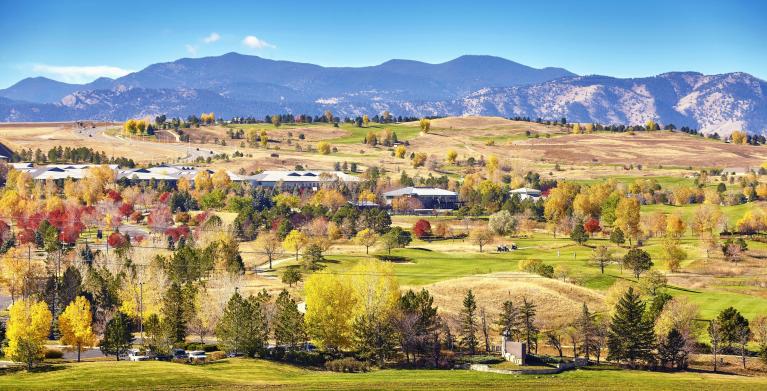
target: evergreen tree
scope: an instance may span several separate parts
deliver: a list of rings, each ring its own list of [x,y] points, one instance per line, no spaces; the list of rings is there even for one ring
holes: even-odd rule
[[[504,301],[502,309],[498,320],[496,323],[500,329],[501,335],[506,336],[507,339],[519,341],[521,333],[521,323],[519,311],[514,305],[512,301]]]
[[[223,315],[216,328],[216,335],[226,351],[236,353],[245,353],[250,358],[263,349],[268,335],[268,325],[265,310],[264,296],[256,297],[251,296],[245,300],[237,291],[229,301]]]
[[[289,350],[293,350],[299,347],[306,339],[306,334],[304,326],[303,314],[298,309],[295,301],[285,289],[278,296],[276,300],[275,311],[273,323],[274,335],[275,341],[277,346],[284,346]]]
[[[582,222],[578,221],[570,234],[570,238],[577,243],[581,245],[586,242],[589,238],[588,234],[585,230]]]
[[[196,294],[195,290],[191,284],[188,284],[183,287],[177,282],[172,282],[165,294],[162,307],[161,312],[165,321],[169,323],[171,336],[175,342],[184,342],[187,335],[187,325],[194,315],[194,298]]]
[[[391,319],[387,318],[382,318],[382,315],[374,313],[369,313],[361,315],[354,319],[353,329],[354,335],[354,345],[360,357],[369,361],[378,362],[379,366],[383,366],[387,357],[389,357],[394,354],[396,346],[396,330]]]
[[[641,301],[638,295],[631,286],[616,305],[609,329],[607,346],[609,350],[608,359],[628,363],[633,366],[637,360],[649,361],[652,357],[652,353],[654,342],[653,321],[645,316],[645,303]]]
[[[740,342],[742,331],[744,329],[749,329],[749,322],[739,311],[732,307],[728,307],[720,312],[717,318],[719,324],[721,337],[721,342],[726,345],[728,349],[731,349],[733,344]]]
[[[625,236],[623,232],[620,228],[617,227],[611,232],[610,237],[610,242],[620,245],[621,245],[626,242],[625,241]]]
[[[683,369],[687,367],[687,362],[688,352],[686,349],[686,341],[682,334],[674,327],[665,337],[663,337],[658,346],[658,354],[661,366],[679,369]]]
[[[464,348],[468,349],[469,353],[473,355],[476,351],[478,343],[476,334],[477,332],[477,322],[476,315],[477,305],[471,288],[467,293],[463,301],[463,308],[461,312],[461,334],[462,340],[461,342]]]
[[[589,360],[591,350],[593,349],[595,344],[594,339],[594,318],[587,307],[586,303],[583,303],[581,314],[574,324],[579,333],[581,338],[581,342],[582,350],[587,361]]]
[[[524,336],[528,351],[537,351],[537,343],[539,330],[535,324],[535,318],[537,310],[537,306],[531,301],[529,301],[523,296],[523,304],[520,313],[522,335]]]
[[[132,323],[129,317],[122,312],[118,312],[107,324],[105,329],[103,338],[100,344],[100,348],[104,355],[115,355],[118,362],[121,354],[125,354],[130,347],[134,338],[131,331]]]

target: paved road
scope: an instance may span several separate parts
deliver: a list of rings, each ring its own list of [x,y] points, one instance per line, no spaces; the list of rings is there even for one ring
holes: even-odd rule
[[[161,143],[149,141],[145,141],[140,139],[128,139],[121,136],[114,136],[105,133],[109,126],[101,127],[76,129],[75,132],[81,134],[85,138],[106,143],[114,143],[129,144],[132,148],[139,149],[143,146],[157,147],[159,145],[178,152],[184,155],[180,160],[184,162],[194,162],[198,157],[207,158],[219,153],[212,149],[193,144],[169,143]]]

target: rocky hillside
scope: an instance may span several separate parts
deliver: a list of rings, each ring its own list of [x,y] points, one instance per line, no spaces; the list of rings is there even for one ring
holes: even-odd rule
[[[213,111],[223,117],[248,115],[257,116],[279,112],[308,113],[315,114],[328,109],[340,116],[352,116],[390,111],[395,114],[412,116],[475,115],[525,116],[586,122],[642,124],[649,119],[665,124],[671,123],[724,134],[740,128],[758,134],[767,131],[767,85],[764,81],[744,73],[713,75],[674,72],[646,78],[622,79],[603,76],[577,76],[561,68],[533,68],[493,56],[463,56],[439,65],[407,60],[392,60],[376,66],[356,68],[323,67],[311,64],[272,60],[233,53],[222,56],[180,60],[152,65],[142,70],[114,80],[103,78],[85,85],[66,84],[43,78],[26,79],[0,92],[0,121],[46,121],[84,119],[117,120],[147,115],[185,116],[205,111]]]

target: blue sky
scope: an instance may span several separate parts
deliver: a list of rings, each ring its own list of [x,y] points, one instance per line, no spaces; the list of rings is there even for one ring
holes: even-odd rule
[[[8,1],[0,0],[0,89],[29,76],[44,76],[67,82],[87,82],[99,76],[115,77],[157,62],[172,61],[179,58],[218,55],[232,51],[276,59],[308,62],[329,66],[357,66],[374,65],[396,57],[439,63],[464,54],[491,54],[536,67],[559,66],[579,74],[601,74],[620,77],[648,76],[670,71],[695,70],[706,74],[743,71],[767,80],[767,1],[541,1],[386,1],[374,2],[346,1],[273,1],[269,2],[199,1]]]

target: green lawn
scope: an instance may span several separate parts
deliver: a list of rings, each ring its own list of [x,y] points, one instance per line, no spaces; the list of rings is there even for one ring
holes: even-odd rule
[[[659,204],[652,205],[642,205],[642,214],[649,214],[656,211],[660,211],[664,213],[678,213],[687,221],[689,221],[695,211],[700,205],[695,204],[691,205],[678,206]],[[726,218],[729,226],[734,226],[738,220],[745,214],[745,212],[751,209],[766,206],[761,202],[755,203],[751,201],[750,203],[720,207],[721,211]]]
[[[572,390],[610,389],[677,390],[711,389],[722,390],[750,390],[767,387],[767,378],[695,373],[666,373],[620,370],[604,368],[571,371],[556,375],[504,375],[464,370],[383,370],[360,374],[345,374],[306,369],[259,360],[231,359],[202,366],[157,362],[97,362],[55,365],[48,372],[30,373],[19,373],[0,376],[0,390],[42,390],[125,389],[138,390],[182,388],[245,389],[262,388],[336,390],[353,389],[419,390],[523,389]]]

